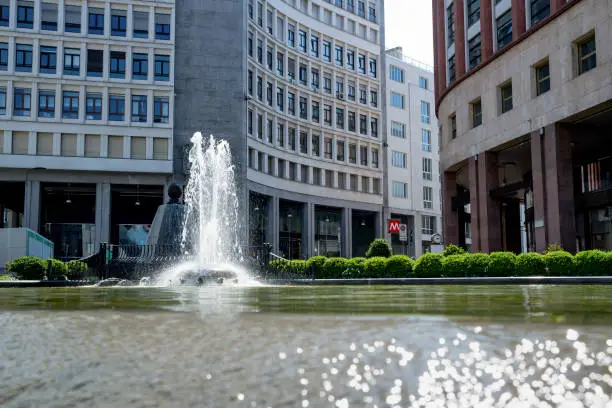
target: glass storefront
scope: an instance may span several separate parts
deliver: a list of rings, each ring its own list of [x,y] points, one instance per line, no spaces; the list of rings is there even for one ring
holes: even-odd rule
[[[280,215],[279,224],[279,255],[288,259],[300,259],[302,256],[302,239],[303,205],[298,203],[294,203],[279,201],[279,208]]]
[[[78,259],[92,255],[96,252],[95,241],[95,224],[51,223],[47,223],[44,227],[44,236],[54,242],[54,257],[64,261],[69,260]]]
[[[315,212],[315,241],[314,254],[329,257],[337,257],[341,256],[341,238],[342,234],[341,221],[341,209],[336,209],[316,207]]]

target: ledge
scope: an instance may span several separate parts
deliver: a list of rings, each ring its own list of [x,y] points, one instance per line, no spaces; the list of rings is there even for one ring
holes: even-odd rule
[[[612,276],[557,277],[539,277],[468,277],[446,278],[391,278],[369,279],[329,279],[313,280],[301,279],[288,281],[286,280],[274,280],[265,282],[270,284],[324,286],[340,285],[344,286],[349,285],[573,285],[577,284],[596,285],[612,285]]]

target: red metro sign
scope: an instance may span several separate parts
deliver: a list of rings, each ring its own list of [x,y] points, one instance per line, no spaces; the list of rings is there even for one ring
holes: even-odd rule
[[[401,220],[397,219],[389,219],[388,222],[388,232],[391,233],[399,233],[400,231]]]

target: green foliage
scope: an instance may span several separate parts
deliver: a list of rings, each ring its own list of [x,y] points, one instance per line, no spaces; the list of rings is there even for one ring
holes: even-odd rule
[[[442,277],[443,267],[442,262],[443,258],[442,254],[436,253],[426,253],[419,258],[414,265],[414,275],[420,278],[435,277]]]
[[[364,273],[366,258],[358,257],[347,260],[346,267],[345,271],[343,272],[342,277],[347,279],[354,278],[352,279],[361,277]]]
[[[536,252],[532,253],[525,253],[519,254],[516,258],[516,276],[542,276],[546,275],[546,262],[544,256]]]
[[[391,256],[392,252],[391,248],[387,240],[380,238],[376,238],[370,245],[366,253],[366,258],[383,257],[387,258]]]
[[[564,250],[560,244],[554,243],[552,243],[548,245],[544,252],[544,255],[547,255],[548,253],[560,251],[564,251]]]
[[[577,272],[582,276],[603,276],[611,274],[608,255],[604,252],[599,250],[591,250],[578,253],[575,257],[576,267]]]
[[[384,278],[386,273],[386,264],[387,258],[383,257],[371,257],[366,260],[364,264],[364,270],[363,277],[368,278]]]
[[[317,273],[317,278],[338,279],[342,278],[343,274],[347,267],[347,259],[339,257],[335,257],[333,258],[328,258],[325,262],[322,269],[323,276]]]
[[[394,255],[387,259],[386,264],[386,277],[400,278],[413,277],[413,261],[410,257],[402,255]]]
[[[0,275],[0,281],[10,280],[14,280],[15,279],[13,275],[9,274],[4,274],[6,275]]]
[[[31,256],[26,256],[18,258],[7,264],[8,271],[18,279],[27,280],[42,280],[45,274],[46,268],[46,263],[39,258]]]
[[[88,267],[86,263],[77,260],[73,260],[66,263],[67,271],[67,277],[72,280],[83,280],[88,270]]]
[[[464,254],[455,254],[446,256],[442,260],[443,276],[448,277],[465,277],[467,273],[468,267],[468,257]]]
[[[453,244],[448,244],[443,251],[443,256],[446,257],[453,255],[462,255],[466,253],[466,251],[462,248]]]
[[[509,252],[492,252],[490,255],[490,260],[487,271],[487,275],[493,277],[507,277],[516,275],[516,254]]]
[[[50,260],[52,263],[51,270],[48,277],[49,280],[56,280],[60,279],[67,274],[68,270],[65,263],[56,259],[50,258],[44,261],[46,263]]]
[[[488,266],[489,268],[490,257],[488,254],[478,253],[469,253],[465,255],[466,267],[465,276],[470,277],[483,277],[487,276]]]
[[[565,251],[553,251],[547,253],[544,257],[547,269],[548,276],[570,276],[575,274],[576,267],[576,263],[574,257],[569,253]]]
[[[323,267],[324,269],[324,265],[328,258],[324,256],[316,256],[311,258],[306,261],[306,267],[309,268],[315,268],[315,273],[318,277],[319,274],[324,274]]]
[[[302,274],[306,271],[307,265],[307,261],[303,260],[293,260],[289,262],[288,268],[289,272],[291,272],[297,274]]]

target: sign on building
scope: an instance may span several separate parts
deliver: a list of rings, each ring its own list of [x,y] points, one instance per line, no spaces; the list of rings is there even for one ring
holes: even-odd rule
[[[408,237],[407,229],[407,225],[405,224],[401,224],[399,230],[399,237],[400,241],[407,241]]]
[[[397,219],[389,219],[388,222],[388,232],[391,233],[399,233],[400,231],[401,220]]]

